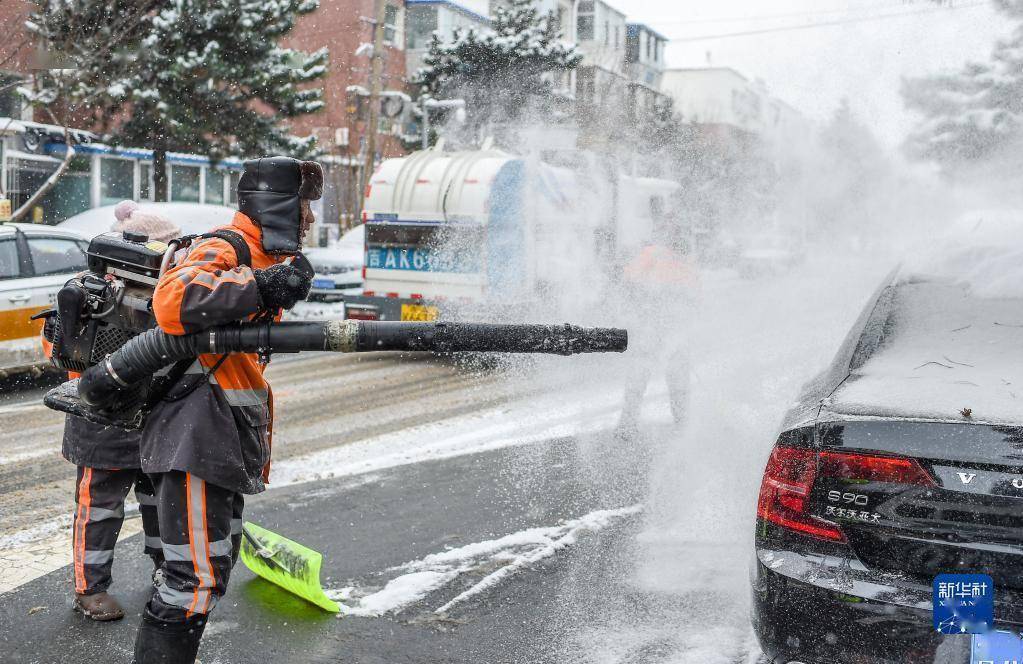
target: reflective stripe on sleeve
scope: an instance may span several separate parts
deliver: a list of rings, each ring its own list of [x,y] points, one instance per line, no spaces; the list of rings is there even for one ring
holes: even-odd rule
[[[234,389],[229,389],[220,384],[221,388],[229,405],[238,407],[263,405],[267,403],[268,397],[268,391],[265,389],[250,389],[246,388]]]

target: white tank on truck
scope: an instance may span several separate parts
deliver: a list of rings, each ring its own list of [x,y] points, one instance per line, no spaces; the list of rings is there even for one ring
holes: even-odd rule
[[[549,303],[552,289],[576,302],[598,297],[625,257],[637,251],[650,236],[654,215],[668,208],[679,187],[671,181],[623,176],[613,164],[600,162],[595,155],[578,152],[567,166],[555,166],[533,157],[523,157],[491,149],[457,152],[435,148],[383,161],[368,184],[363,216],[366,228],[363,296],[346,296],[346,317],[373,320],[434,320],[438,315],[468,317],[534,310],[538,304]]]

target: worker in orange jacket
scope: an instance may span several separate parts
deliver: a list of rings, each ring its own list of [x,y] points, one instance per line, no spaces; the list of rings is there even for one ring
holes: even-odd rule
[[[209,612],[224,593],[239,552],[244,495],[263,491],[270,460],[271,397],[259,356],[252,354],[204,355],[165,371],[156,378],[171,383],[165,397],[153,406],[141,436],[141,463],[154,485],[164,560],[153,595],[144,610],[135,645],[135,664],[193,664]],[[309,203],[322,195],[322,172],[318,164],[279,156],[246,161],[238,186],[239,210],[231,224],[194,243],[160,279],[153,298],[153,312],[162,331],[174,335],[194,333],[213,326],[260,317],[277,317],[309,293],[312,271],[299,266],[302,238],[314,220]]]
[[[669,405],[674,421],[680,425],[684,418],[689,396],[689,364],[684,333],[691,302],[700,284],[697,268],[691,257],[684,229],[678,219],[667,213],[660,199],[651,200],[652,231],[650,241],[623,267],[624,289],[629,295],[632,306],[638,309],[645,325],[637,330],[632,344],[633,360],[628,374],[619,428],[626,433],[634,431],[638,426],[644,395],[650,378],[654,371],[663,368],[669,394]]]
[[[115,545],[123,523],[126,497],[133,487],[138,502],[144,533],[144,552],[151,557],[157,570],[163,563],[153,488],[149,479],[140,468],[140,433],[94,423],[68,415],[63,433],[62,456],[77,466],[72,534],[74,609],[95,622],[117,620],[124,617],[123,607],[108,590],[112,583],[112,567]],[[181,235],[180,229],[164,217],[139,207],[134,201],[121,201],[114,210],[116,220],[111,230],[145,234],[150,241],[166,242]],[[52,345],[43,333],[42,341],[46,357],[52,356]],[[58,320],[51,316],[45,324],[52,325]],[[69,371],[69,379],[78,377],[77,373]]]

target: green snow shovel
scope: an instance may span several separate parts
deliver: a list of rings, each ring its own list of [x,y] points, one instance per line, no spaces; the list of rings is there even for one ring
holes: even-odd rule
[[[240,554],[245,565],[255,574],[328,611],[339,613],[340,606],[326,596],[320,584],[319,576],[322,559],[321,554],[284,537],[250,522],[243,524],[243,535]]]

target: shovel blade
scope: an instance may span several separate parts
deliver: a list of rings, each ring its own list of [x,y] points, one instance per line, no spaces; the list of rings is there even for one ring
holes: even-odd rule
[[[240,555],[243,562],[253,573],[326,610],[336,613],[340,611],[339,605],[326,596],[321,586],[319,577],[322,560],[321,554],[291,540],[250,522],[246,522],[244,527],[258,540],[264,555],[246,538],[242,538]],[[266,557],[266,552],[270,552],[270,558]]]

